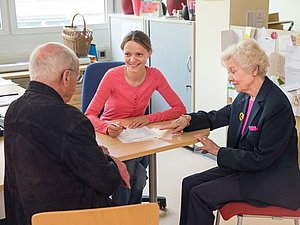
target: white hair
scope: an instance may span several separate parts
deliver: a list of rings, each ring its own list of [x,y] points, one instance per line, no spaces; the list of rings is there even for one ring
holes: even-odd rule
[[[59,79],[64,70],[69,69],[74,70],[79,64],[78,59],[75,53],[71,49],[64,45],[59,43],[54,42],[50,42],[41,45],[36,48],[33,52],[30,57],[29,69],[30,73],[30,79],[33,80],[39,81],[43,80],[52,81]]]

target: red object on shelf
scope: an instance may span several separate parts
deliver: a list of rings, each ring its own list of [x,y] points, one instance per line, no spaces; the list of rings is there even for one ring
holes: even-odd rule
[[[133,9],[134,13],[136,16],[140,16],[141,8],[141,0],[132,0]]]
[[[121,4],[123,13],[126,14],[134,14],[133,6],[132,4],[132,0],[121,0]]]
[[[183,6],[182,8],[182,2],[185,5],[187,5],[187,0],[167,0],[166,5],[167,3],[167,9],[170,16],[173,15],[173,11],[174,9],[178,10],[182,10]]]

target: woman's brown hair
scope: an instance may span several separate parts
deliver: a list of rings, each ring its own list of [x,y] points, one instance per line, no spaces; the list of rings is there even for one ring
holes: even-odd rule
[[[151,42],[149,37],[148,36],[148,35],[143,32],[139,30],[133,30],[135,31],[131,31],[124,37],[122,42],[120,46],[121,49],[124,50],[124,47],[128,41],[133,41],[139,44],[145,48],[148,52],[152,50]]]

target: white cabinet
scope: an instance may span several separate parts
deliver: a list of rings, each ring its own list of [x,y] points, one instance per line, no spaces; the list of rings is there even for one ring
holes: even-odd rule
[[[154,20],[148,20],[148,31],[152,44],[153,52],[150,61],[150,65],[158,68],[164,75],[173,89],[182,100],[188,112],[190,112],[194,110],[193,97],[194,81],[193,77],[194,71],[194,22],[190,21],[176,20],[166,20],[160,19]],[[155,92],[151,100],[151,112],[162,111],[170,107],[158,93]]]
[[[124,36],[129,32],[133,30],[140,30],[145,31],[145,22],[144,17],[132,15],[114,14],[110,14],[109,17],[110,42],[111,50],[111,56],[112,60],[118,61],[122,61],[124,60],[123,53],[120,47],[120,45],[122,41]]]
[[[148,34],[151,40],[153,52],[148,65],[158,68],[164,75],[173,89],[182,100],[188,112],[194,111],[194,64],[195,58],[194,47],[195,27],[195,22],[191,21],[157,18],[150,18],[139,16],[112,14],[109,17],[111,46],[112,52],[112,60],[123,60],[122,52],[119,46],[125,34],[132,30],[138,29],[143,31]],[[155,92],[151,100],[151,112],[162,111],[170,107],[158,93]]]

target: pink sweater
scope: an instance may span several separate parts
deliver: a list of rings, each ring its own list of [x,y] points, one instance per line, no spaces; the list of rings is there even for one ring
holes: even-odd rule
[[[185,107],[180,99],[172,89],[163,75],[157,68],[146,66],[146,77],[143,83],[137,87],[130,86],[125,79],[124,66],[120,66],[111,69],[106,73],[101,81],[95,94],[85,113],[92,123],[97,132],[106,133],[108,126],[105,121],[144,115],[146,109],[149,104],[151,96],[156,89],[159,92],[169,105],[171,108],[162,112],[157,112],[146,116],[150,122],[155,122],[174,119],[180,116],[181,114],[186,113]],[[96,117],[104,106],[104,111],[100,118]]]

